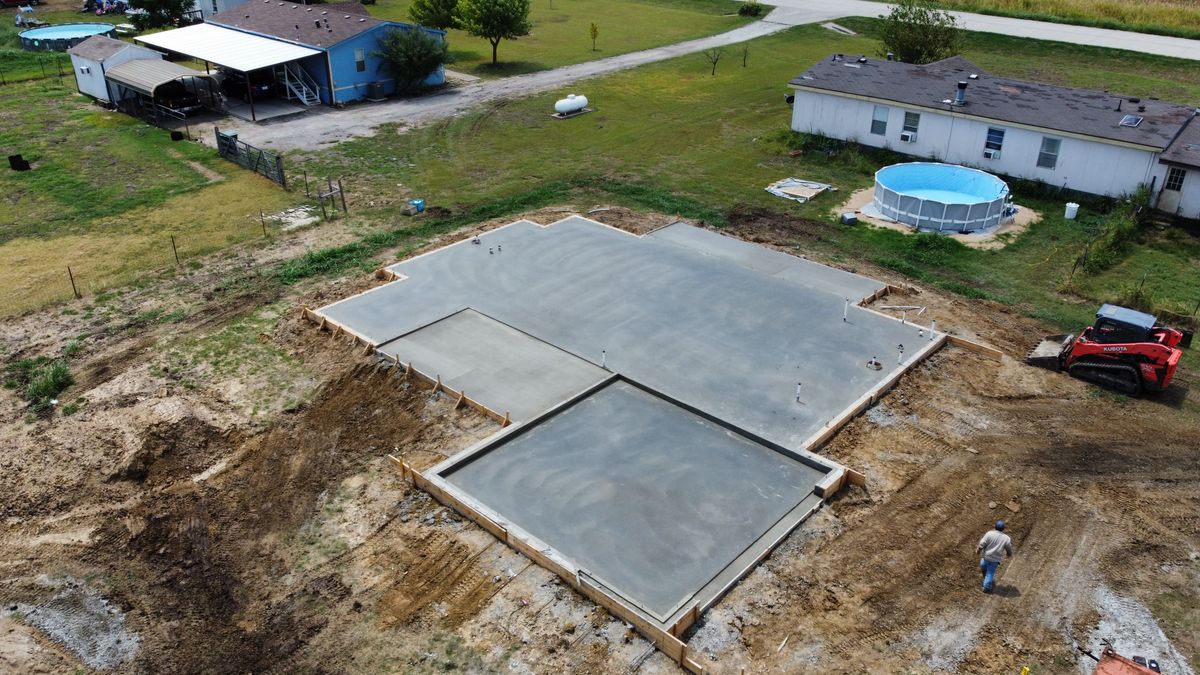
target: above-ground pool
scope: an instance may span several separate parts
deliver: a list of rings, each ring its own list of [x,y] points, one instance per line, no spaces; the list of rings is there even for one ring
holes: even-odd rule
[[[32,51],[64,51],[76,45],[91,36],[100,34],[115,38],[117,36],[113,25],[105,23],[74,23],[48,26],[24,31],[19,34],[23,48]]]
[[[1009,191],[1005,182],[986,172],[957,165],[922,162],[891,165],[875,173],[874,205],[883,216],[916,228],[940,231],[971,232],[994,227],[1000,223],[1005,214]]]

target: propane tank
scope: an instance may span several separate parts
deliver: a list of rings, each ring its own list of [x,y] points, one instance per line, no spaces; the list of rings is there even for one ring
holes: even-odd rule
[[[588,100],[586,96],[572,94],[567,97],[559,100],[555,103],[554,108],[557,113],[565,115],[581,111],[588,105]]]

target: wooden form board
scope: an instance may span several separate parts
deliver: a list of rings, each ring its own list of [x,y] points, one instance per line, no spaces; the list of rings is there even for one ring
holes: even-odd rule
[[[585,572],[569,568],[562,559],[549,554],[552,548],[539,546],[540,542],[510,533],[508,528],[486,515],[472,505],[454,496],[441,485],[441,481],[427,477],[402,460],[388,455],[403,477],[431,495],[438,501],[470,519],[504,543],[562,579],[578,592],[604,608],[614,616],[631,625],[640,633],[655,644],[657,648],[691,672],[701,674],[708,672],[702,662],[692,658],[685,643],[678,639],[699,617],[702,610],[698,604],[694,605],[666,630],[647,620],[618,597],[606,591],[602,583],[589,577]]]
[[[467,396],[465,391],[452,389],[442,382],[440,375],[432,376],[416,369],[411,363],[405,364],[397,357],[392,357],[387,362],[388,368],[396,368],[407,377],[414,376],[432,385],[435,392],[443,392],[456,399],[455,408],[467,405],[505,426],[511,425],[511,417],[507,412],[502,414]],[[302,314],[305,318],[317,324],[320,329],[331,331],[333,337],[338,337],[342,334],[350,335],[356,345],[361,344],[365,345],[364,354],[375,354],[375,348],[370,342],[329,319],[318,314],[307,307],[303,307]]]
[[[946,334],[941,334],[933,340],[928,342],[919,350],[914,358],[902,369],[897,370],[862,396],[858,400],[805,441],[803,447],[810,451],[814,451],[824,444],[852,419],[863,412],[877,401],[880,397],[894,386],[910,370],[944,345],[947,339]],[[832,494],[843,487],[844,481],[833,487]],[[845,478],[852,483],[859,478],[850,476],[848,472]],[[860,478],[863,474],[857,474]]]
[[[955,346],[977,353],[987,356],[996,360],[1001,360],[1004,355],[1002,351],[993,347],[964,338],[957,336],[947,336],[950,343]]]

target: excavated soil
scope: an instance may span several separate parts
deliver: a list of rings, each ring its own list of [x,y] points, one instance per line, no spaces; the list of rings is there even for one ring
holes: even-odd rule
[[[0,392],[0,603],[0,669],[13,672],[59,672],[102,667],[119,673],[676,672],[678,667],[635,633],[540,568],[399,478],[388,454],[425,468],[498,430],[497,424],[376,366],[360,349],[312,328],[295,312],[379,283],[361,276],[288,289],[252,285],[234,293],[213,290],[248,261],[235,257],[195,275],[196,309],[184,323],[92,332],[68,397],[88,398],[76,415],[29,418],[12,391]],[[1200,416],[1191,373],[1183,371],[1167,396],[1127,399],[1017,361],[1046,329],[1006,307],[909,287],[883,269],[858,267],[905,290],[878,303],[925,306],[922,321],[996,345],[1008,355],[998,362],[959,348],[946,348],[918,367],[867,414],[853,421],[821,452],[866,474],[867,486],[841,492],[711,610],[685,638],[714,672],[1019,672],[1080,672],[1074,644],[1096,649],[1100,631],[1143,638],[1129,648],[1185,671],[1199,660],[1197,584],[1200,579]],[[162,369],[157,353],[178,333],[210,334],[253,315],[267,303],[286,308],[246,344],[284,353],[303,401],[258,412],[243,392],[264,373],[246,370]],[[7,358],[53,352],[87,325],[83,318],[54,309],[20,318],[2,329]],[[821,226],[745,211],[731,220],[734,234],[785,250],[821,237]],[[998,516],[1008,520],[1018,555],[1003,566],[996,594],[981,594],[973,544]],[[629,212],[613,209],[610,224],[638,231]],[[133,315],[147,296],[131,294],[123,313]],[[566,214],[547,209],[529,217],[548,223]]]

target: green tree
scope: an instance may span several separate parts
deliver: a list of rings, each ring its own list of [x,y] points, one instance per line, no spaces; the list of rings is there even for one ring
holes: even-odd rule
[[[925,0],[900,0],[887,15],[881,16],[881,37],[886,49],[902,61],[917,64],[925,64],[955,55],[961,51],[963,36],[954,17],[947,12],[936,9]]]
[[[589,32],[592,43],[592,50],[596,52],[596,41],[600,30],[595,22],[591,23]]]
[[[133,16],[139,28],[156,28],[175,25],[181,22],[185,13],[192,8],[193,0],[130,0],[130,6],[136,9],[141,9],[146,11],[145,15],[140,14]]]
[[[459,28],[454,14],[459,0],[414,0],[409,11],[409,16],[412,21],[420,25],[446,30]]]
[[[451,60],[446,41],[439,36],[417,28],[392,30],[384,34],[378,42],[380,48],[372,53],[382,59],[381,67],[387,70],[395,80],[398,92],[409,93],[419,90],[427,78],[441,66]]]
[[[531,8],[531,0],[460,0],[455,15],[460,27],[471,35],[487,39],[492,44],[492,65],[497,64],[497,50],[499,42],[503,39],[514,39],[529,34],[531,27],[529,16]]]

